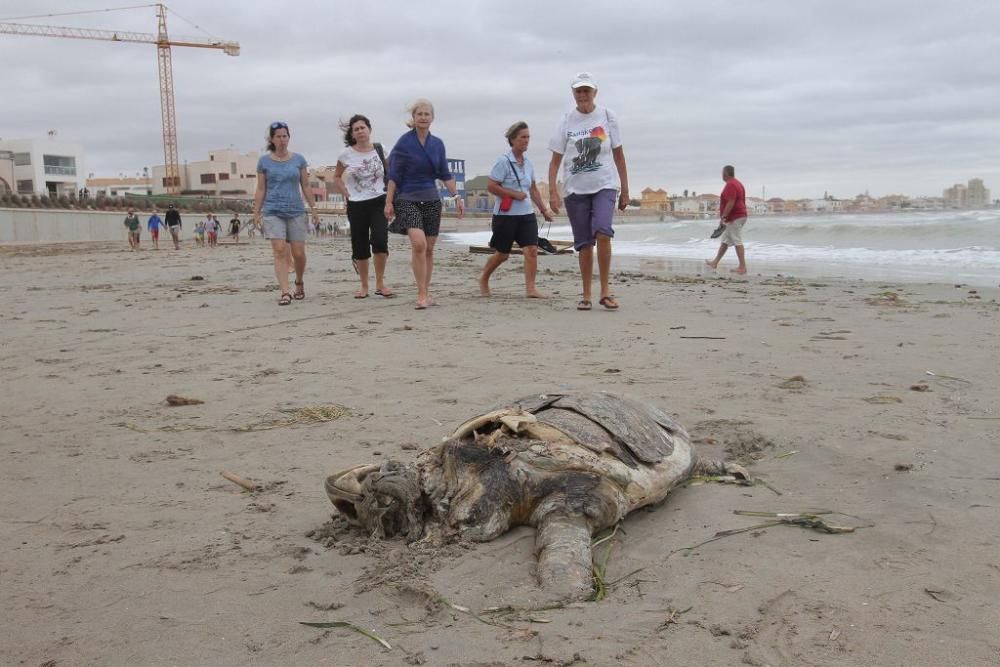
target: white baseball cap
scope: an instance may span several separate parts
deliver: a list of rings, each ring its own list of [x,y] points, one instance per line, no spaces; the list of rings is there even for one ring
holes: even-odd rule
[[[575,76],[571,85],[573,89],[584,87],[592,88],[596,90],[598,87],[597,82],[589,72],[578,72]]]

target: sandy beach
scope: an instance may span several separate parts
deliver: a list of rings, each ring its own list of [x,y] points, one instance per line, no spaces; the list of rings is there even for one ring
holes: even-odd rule
[[[1000,419],[999,288],[845,280],[813,281],[753,273],[736,279],[729,274],[622,272],[613,277],[619,312],[575,310],[580,289],[575,256],[541,257],[539,287],[551,299],[524,300],[520,258],[500,267],[489,299],[479,298],[475,279],[486,257],[440,245],[433,286],[439,306],[415,312],[408,248],[392,238],[388,281],[400,298],[357,300],[348,239],[323,239],[308,246],[307,299],[279,309],[268,247],[264,244],[152,250],[145,235],[141,253],[122,243],[0,246],[3,397],[0,413],[1,663],[5,665],[459,665],[467,667],[553,665],[857,665],[1000,665]],[[605,600],[543,609],[534,573],[533,531],[523,526],[490,543],[435,546],[371,541],[336,518],[322,486],[326,475],[355,464],[414,456],[499,400],[566,388],[614,391],[655,403],[689,429],[700,454],[740,461],[767,484],[746,487],[709,483],[678,488],[663,504],[634,513],[598,551],[609,587]],[[733,512],[800,512],[821,507],[832,524],[857,527],[852,533],[832,534]],[[313,628],[302,622],[347,621],[384,639],[391,649],[347,627]],[[258,485],[252,493],[220,476],[226,470]],[[197,405],[168,406],[170,394],[204,401]]]

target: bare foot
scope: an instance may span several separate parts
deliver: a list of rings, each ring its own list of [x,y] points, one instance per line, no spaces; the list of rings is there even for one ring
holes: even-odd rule
[[[732,274],[733,273],[742,275],[747,273],[747,269],[744,267],[737,267],[739,268],[731,269]]]
[[[485,297],[491,297],[491,291],[487,282],[480,280],[479,283],[480,296]]]
[[[526,290],[526,298],[543,299],[547,297],[536,289],[534,290]]]
[[[717,264],[710,260],[705,260],[705,264],[710,268],[714,270],[717,268]]]

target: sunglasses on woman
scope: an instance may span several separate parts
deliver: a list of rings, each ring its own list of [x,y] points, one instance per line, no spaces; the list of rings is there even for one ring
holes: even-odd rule
[[[271,130],[284,129],[288,129],[288,125],[285,122],[278,121],[271,123],[270,128]]]

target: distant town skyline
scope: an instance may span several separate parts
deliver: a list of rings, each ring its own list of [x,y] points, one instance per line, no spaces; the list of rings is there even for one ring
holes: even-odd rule
[[[547,142],[562,113],[572,107],[569,83],[575,71],[590,70],[600,84],[598,102],[616,111],[621,121],[632,192],[648,186],[709,192],[721,187],[720,167],[732,163],[749,190],[791,197],[900,193],[938,197],[946,184],[963,183],[973,174],[989,182],[1000,181],[1000,130],[994,116],[1000,104],[1000,84],[990,65],[999,46],[1000,4],[931,4],[916,12],[903,1],[807,3],[784,0],[737,4],[720,0],[684,0],[672,4],[635,0],[609,16],[606,3],[582,0],[574,5],[574,15],[600,17],[569,27],[563,6],[514,1],[501,5],[475,0],[456,6],[416,6],[396,0],[371,4],[362,12],[334,11],[328,3],[304,0],[300,11],[275,23],[272,7],[225,0],[215,3],[174,0],[169,25],[172,37],[210,34],[242,44],[239,58],[199,49],[173,49],[180,160],[200,160],[210,149],[262,147],[266,124],[279,118],[292,126],[292,147],[315,165],[332,164],[342,147],[338,121],[360,111],[373,119],[375,137],[390,146],[404,130],[405,106],[416,97],[431,98],[438,113],[432,130],[446,141],[450,154],[466,159],[471,174],[483,174],[506,147],[502,131],[515,120],[527,120],[534,136],[528,153],[544,171]],[[0,34],[0,59],[18,66],[4,70],[0,138],[39,137],[54,129],[61,138],[85,145],[89,171],[102,176],[138,172],[163,162],[155,49],[149,46]],[[36,19],[19,18],[69,10],[65,0],[0,3],[0,20],[155,32],[153,9]]]

